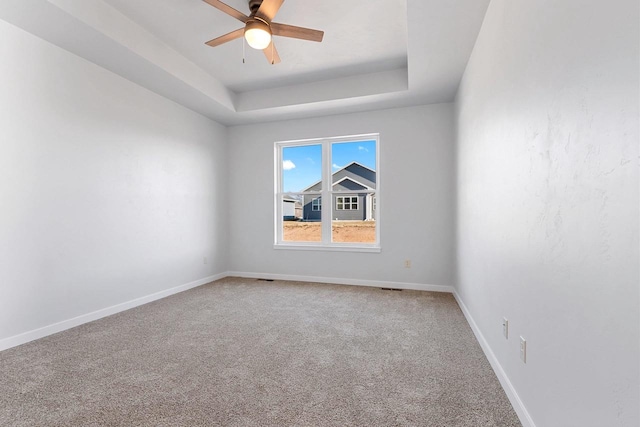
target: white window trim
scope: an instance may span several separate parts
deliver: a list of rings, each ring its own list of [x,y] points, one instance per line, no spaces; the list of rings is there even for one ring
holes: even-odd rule
[[[364,252],[381,252],[380,232],[381,216],[377,211],[376,220],[376,243],[345,243],[331,242],[332,236],[332,220],[331,215],[325,213],[333,211],[334,196],[341,193],[332,191],[333,185],[323,185],[322,191],[307,192],[303,194],[312,195],[318,195],[330,202],[329,209],[325,209],[321,215],[322,231],[322,242],[283,242],[282,205],[279,201],[287,194],[302,194],[300,193],[283,193],[282,188],[282,164],[283,158],[282,151],[284,147],[306,145],[322,145],[323,170],[321,182],[331,182],[332,170],[331,148],[333,143],[366,141],[371,140],[376,141],[376,190],[367,192],[375,192],[378,198],[381,194],[380,155],[380,140],[378,133],[357,135],[284,141],[274,143],[275,193],[274,203],[275,239],[274,249],[278,249]]]
[[[312,211],[316,212],[320,212],[321,210],[322,204],[321,200],[322,200],[321,196],[319,197],[317,197],[313,198],[311,203],[312,207]]]

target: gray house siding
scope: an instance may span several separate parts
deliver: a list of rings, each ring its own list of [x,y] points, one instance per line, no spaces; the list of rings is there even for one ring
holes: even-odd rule
[[[303,201],[304,204],[303,209],[303,220],[312,221],[321,221],[321,211],[318,210],[314,211],[312,203],[313,199],[320,197],[316,195],[307,195],[309,196],[304,196]]]
[[[366,205],[366,194],[348,193],[338,195],[334,195],[334,204],[332,218],[334,220],[358,220],[362,221],[366,219],[367,206]],[[338,197],[358,197],[358,210],[337,210],[338,203],[337,202]]]
[[[322,190],[321,185],[321,183],[317,183],[312,186],[304,190],[305,191],[320,191]]]
[[[371,210],[371,217],[367,218],[367,214],[371,200],[369,193],[362,193],[363,190],[376,190],[376,172],[369,169],[356,163],[352,163],[347,166],[335,172],[332,177],[332,189],[335,193],[333,195],[331,218],[333,220],[359,220],[376,219],[375,210]],[[312,200],[318,197],[317,195],[306,195],[303,199],[303,220],[312,221],[321,221],[321,211],[313,211]],[[338,209],[337,197],[358,197],[357,209]],[[321,183],[317,183],[303,191],[321,191]],[[323,209],[327,209],[329,204],[323,203]]]

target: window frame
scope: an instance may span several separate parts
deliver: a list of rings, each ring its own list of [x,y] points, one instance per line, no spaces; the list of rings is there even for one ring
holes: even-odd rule
[[[359,197],[357,196],[335,196],[336,200],[336,210],[347,210],[352,211],[359,210],[360,203],[359,202]],[[345,203],[345,199],[349,198],[349,202]],[[350,206],[348,210],[345,206],[347,206],[346,205]],[[339,205],[342,205],[342,208],[339,207]],[[354,204],[357,207],[353,208]],[[342,201],[338,200],[342,198]],[[355,203],[354,201],[355,198]]]
[[[322,210],[322,197],[320,196],[321,197],[316,197],[312,199],[311,205],[312,207],[312,211],[317,212],[321,212]],[[304,210],[304,205],[303,208]]]
[[[336,197],[348,197],[339,195],[341,191],[333,191],[333,184],[331,180],[333,174],[332,165],[332,144],[375,140],[376,152],[376,190],[364,191],[357,191],[363,193],[371,193],[378,199],[381,194],[380,158],[380,137],[378,133],[356,135],[283,141],[275,141],[274,146],[274,242],[274,249],[340,251],[363,252],[381,252],[380,231],[381,217],[380,212],[376,212],[376,241],[372,243],[354,243],[332,242],[332,214]],[[322,238],[320,242],[292,242],[283,240],[282,198],[305,195],[330,201],[329,209],[320,209],[321,215]],[[303,146],[306,145],[321,145],[322,153],[322,191],[296,192],[283,192],[283,149],[287,147]],[[357,199],[356,206],[361,205]]]

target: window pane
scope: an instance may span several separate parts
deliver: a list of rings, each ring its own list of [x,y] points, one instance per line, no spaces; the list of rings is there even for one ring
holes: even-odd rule
[[[345,195],[335,196],[335,207],[332,213],[332,241],[345,243],[376,243],[376,225],[374,203],[376,184],[376,140],[364,140],[362,141],[332,143],[331,149],[332,157],[332,192]]]
[[[300,220],[305,221],[317,222],[321,221],[322,211],[322,198],[316,194],[304,194],[299,196],[301,203],[301,215],[299,218]]]
[[[332,163],[332,186],[331,191],[343,193],[353,193],[364,190],[376,190],[376,140],[370,140],[368,141],[344,142],[331,143]],[[353,195],[347,195],[351,197],[345,197],[344,203],[358,203],[352,200]]]
[[[283,221],[283,241],[288,242],[321,242],[321,223],[319,222]]]
[[[357,196],[344,197],[345,201],[350,201],[351,203],[344,203],[344,211],[337,206],[332,219],[332,242],[349,243],[376,243],[376,228],[377,224],[376,220],[377,204],[374,208],[375,193],[363,193]]]
[[[303,197],[299,195],[286,195],[281,198],[283,221],[293,221],[300,220],[303,215],[303,207],[302,203]]]
[[[310,145],[287,147],[282,147],[282,192],[289,192],[321,191],[322,167],[322,145]]]
[[[322,241],[322,237],[320,217],[321,213],[321,198],[316,195],[306,195],[306,194],[282,198],[283,207],[282,205],[283,217],[282,228],[283,241],[288,242],[318,242]]]
[[[334,221],[332,223],[332,241],[338,243],[375,243],[376,239],[376,225],[375,221],[371,221],[367,222],[363,221]]]

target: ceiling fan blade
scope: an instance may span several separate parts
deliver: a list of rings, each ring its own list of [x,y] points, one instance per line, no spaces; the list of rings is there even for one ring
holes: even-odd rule
[[[256,16],[265,20],[271,22],[284,2],[284,0],[263,0],[262,3],[256,13]]]
[[[232,40],[237,39],[243,37],[244,33],[244,28],[240,28],[224,35],[211,40],[205,43],[207,45],[211,47],[215,47]]]
[[[210,5],[235,18],[239,20],[244,23],[250,18],[241,12],[237,10],[218,0],[202,0]]]
[[[316,30],[284,24],[275,23],[271,23],[271,28],[273,35],[294,38],[318,42],[320,42],[323,40],[324,32],[322,31]]]
[[[275,47],[274,43],[272,41],[267,48],[263,49],[263,51],[269,63],[273,65],[281,62],[278,52]]]

